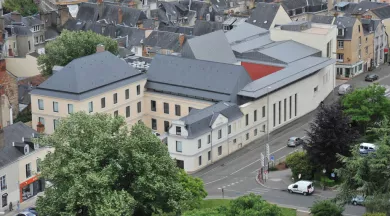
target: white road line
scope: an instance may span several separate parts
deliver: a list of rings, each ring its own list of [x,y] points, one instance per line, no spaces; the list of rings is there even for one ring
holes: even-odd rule
[[[231,189],[227,190],[229,189],[224,189],[224,191],[229,191],[233,192],[242,193],[242,192],[234,190],[229,190]]]
[[[238,172],[248,167],[249,166],[250,166],[255,163],[261,160],[259,159],[243,167],[238,170],[237,170],[229,175],[233,175]]]
[[[203,184],[206,185],[219,181],[228,177],[229,176],[225,176],[225,177],[219,179],[206,183]]]

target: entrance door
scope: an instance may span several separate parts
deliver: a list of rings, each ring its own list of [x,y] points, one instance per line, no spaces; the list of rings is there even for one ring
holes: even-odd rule
[[[182,169],[184,169],[184,161],[182,160],[176,160],[177,166],[178,167]]]
[[[350,77],[350,68],[345,68],[345,77],[348,78]]]

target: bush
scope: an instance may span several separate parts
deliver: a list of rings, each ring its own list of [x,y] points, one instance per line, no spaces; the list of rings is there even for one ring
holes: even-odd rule
[[[316,201],[312,207],[310,209],[311,215],[316,216],[342,216],[342,212],[344,211],[344,208],[338,205],[330,200],[324,200],[320,201]]]
[[[323,184],[327,187],[332,187],[336,185],[335,180],[330,179],[327,177],[323,177],[325,176],[321,177],[321,183],[325,183]]]
[[[313,166],[310,161],[306,153],[304,152],[296,152],[287,156],[286,160],[286,164],[291,170],[293,174],[294,179],[298,179],[298,175],[301,174],[301,179],[311,180],[313,177]]]
[[[386,214],[384,213],[366,213],[362,216],[386,216]]]

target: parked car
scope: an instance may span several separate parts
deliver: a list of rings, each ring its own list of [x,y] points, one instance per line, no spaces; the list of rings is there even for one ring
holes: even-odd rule
[[[15,215],[17,216],[36,216],[36,215],[30,212],[21,212],[17,214]]]
[[[287,146],[290,147],[295,147],[304,143],[304,142],[301,138],[297,137],[290,137],[287,142]]]
[[[348,84],[343,84],[339,86],[338,90],[338,94],[340,95],[344,95],[352,91],[353,90],[352,85]]]
[[[367,76],[366,74],[365,81],[369,81],[372,82],[376,80],[378,80],[379,76],[375,74],[368,74]]]
[[[357,196],[353,198],[352,197],[351,203],[356,206],[357,205],[363,205],[363,204],[365,200],[365,198],[361,195],[359,195]]]
[[[35,214],[37,216],[38,216],[38,214],[36,210],[36,207],[29,207],[25,209],[24,208],[23,212],[29,212]]]
[[[300,193],[304,195],[305,196],[313,193],[314,191],[314,187],[312,182],[310,181],[308,181],[302,180],[288,186],[288,192],[291,193]]]
[[[376,150],[376,146],[375,144],[367,143],[361,143],[359,147],[359,153],[362,154],[367,154],[371,152],[374,152]]]

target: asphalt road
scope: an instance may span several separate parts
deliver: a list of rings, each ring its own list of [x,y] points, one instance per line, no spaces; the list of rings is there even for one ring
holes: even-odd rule
[[[270,202],[289,207],[307,211],[314,201],[336,196],[336,192],[328,192],[327,196],[317,195],[309,196],[305,197],[297,194],[289,194],[284,191],[274,190],[265,188],[255,182],[255,177],[260,166],[260,152],[265,153],[266,135],[246,146],[240,150],[192,175],[202,178],[205,184],[205,187],[209,195],[208,198],[222,198],[221,188],[225,188],[224,198],[231,198],[240,196],[251,193],[258,194]],[[270,134],[270,153],[275,156],[275,161],[282,159],[292,152],[296,150],[295,148],[289,148],[285,145],[289,137],[295,136],[305,138],[306,132],[309,128],[309,123],[313,118],[315,111],[294,121]],[[372,72],[363,73],[346,82],[358,88],[367,86],[372,83],[364,81],[365,74],[374,73],[380,77],[375,83],[379,82],[381,84],[390,85],[390,67],[387,65],[383,65]],[[359,206],[346,206],[345,215],[363,215],[366,208]],[[336,90],[327,97],[325,103],[335,100],[338,96]]]

